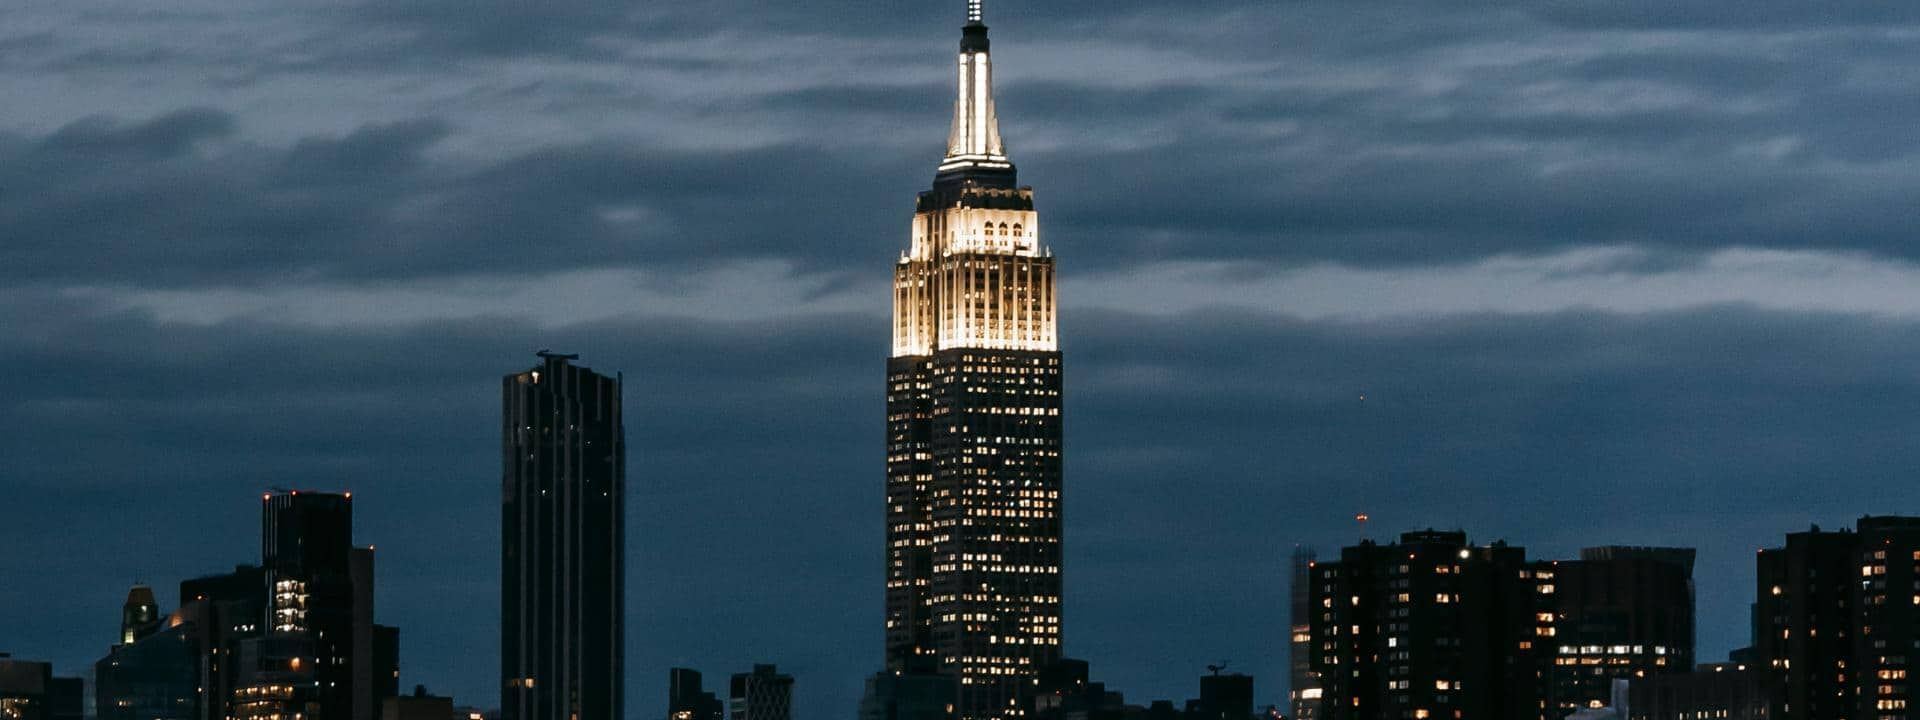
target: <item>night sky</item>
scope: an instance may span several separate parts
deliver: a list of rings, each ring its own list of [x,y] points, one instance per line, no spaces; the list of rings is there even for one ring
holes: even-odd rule
[[[80,674],[112,644],[128,584],[152,583],[171,612],[178,580],[258,561],[259,493],[270,486],[355,492],[358,542],[379,546],[379,619],[402,628],[403,679],[484,708],[498,704],[499,380],[550,347],[627,377],[630,450],[628,715],[659,717],[670,665],[724,674],[769,661],[794,674],[802,720],[851,716],[863,676],[881,666],[882,410],[891,270],[945,141],[962,2],[682,2],[67,0],[0,4],[0,595],[0,649]],[[1920,513],[1912,472],[1920,465],[1920,161],[1920,14],[1903,2],[1429,2],[989,2],[1003,130],[1060,264],[1067,391],[1066,650],[1134,701],[1189,698],[1209,662],[1256,674],[1260,703],[1283,697],[1287,557],[1297,543],[1332,553],[1360,537],[1352,516],[1368,511],[1375,538],[1431,525],[1522,545],[1548,559],[1601,543],[1698,546],[1701,660],[1745,644],[1754,551],[1812,523],[1836,528],[1865,513]]]

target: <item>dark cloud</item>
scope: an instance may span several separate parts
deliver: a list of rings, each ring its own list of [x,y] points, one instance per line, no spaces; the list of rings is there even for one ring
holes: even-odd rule
[[[1170,258],[1413,265],[1625,242],[1672,253],[1737,246],[1851,250],[1911,258],[1916,227],[1905,207],[1920,178],[1898,163],[1920,145],[1910,93],[1874,73],[1911,61],[1913,41],[1872,26],[1889,12],[1864,6],[1804,12],[1780,4],[1707,28],[1689,11],[1627,13],[1531,4],[1427,14],[1393,3],[1320,8],[1290,4],[1202,3],[1176,11],[1155,2],[994,7],[1005,24],[1003,114],[1017,159],[1041,189],[1055,246],[1078,249],[1082,268]],[[239,110],[200,108],[131,119],[108,111],[49,131],[0,134],[0,220],[14,239],[0,253],[11,279],[180,286],[668,265],[775,256],[816,270],[893,251],[910,192],[926,182],[946,118],[945,51],[952,24],[928,21],[929,9],[865,4],[647,6],[591,2],[533,11],[491,3],[373,3],[306,18],[317,30],[258,63],[275,71],[228,68],[235,76],[295,83],[378,73],[373,57],[409,57],[398,72],[459,77],[462,51],[538,63],[578,43],[606,61],[689,74],[834,55],[924,68],[923,80],[852,74],[726,94],[693,113],[817,133],[692,148],[671,138],[556,137],[510,150],[435,152],[485,118],[430,115],[269,142]],[[595,101],[635,88],[536,74],[490,92],[532,92],[555,113],[602,114]],[[701,57],[624,53],[619,42],[705,42]],[[1061,72],[1061,58],[1123,64],[1112,71]],[[44,50],[43,33],[24,33],[0,47]],[[1620,26],[1625,16],[1678,34],[1651,37]],[[750,60],[762,46],[782,49],[766,60]]]
[[[291,278],[347,280],[705,263],[750,257],[792,257],[806,264],[847,257],[847,247],[830,244],[856,238],[864,256],[890,256],[899,215],[912,212],[908,178],[922,176],[913,160],[786,146],[733,151],[651,149],[602,143],[546,148],[468,168],[432,161],[423,156],[448,130],[434,119],[363,128],[340,137],[310,138],[283,149],[230,140],[231,116],[196,109],[132,124],[96,118],[77,122],[42,138],[0,140],[0,218],[15,240],[0,249],[12,281],[117,282],[157,287],[274,282]],[[870,198],[893,198],[894,214],[865,212],[858,205]]]

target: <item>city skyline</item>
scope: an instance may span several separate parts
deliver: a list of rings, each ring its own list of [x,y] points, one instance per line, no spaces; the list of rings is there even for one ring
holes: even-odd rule
[[[46,619],[0,638],[0,650],[78,674],[113,642],[129,584],[170,585],[249,561],[258,492],[273,486],[354,490],[359,540],[380,545],[381,620],[406,630],[406,680],[481,705],[496,682],[498,377],[539,347],[561,348],[630,377],[632,468],[627,709],[653,713],[665,667],[740,668],[771,661],[796,677],[795,706],[806,717],[851,711],[881,643],[878,367],[889,325],[884,265],[898,257],[909,189],[923,187],[951,101],[951,6],[708,7],[523,13],[502,5],[450,16],[431,3],[247,12],[217,0],[134,16],[87,2],[0,12],[0,81],[22,100],[0,124],[0,361],[21,381],[0,419],[1,503],[33,511],[5,521],[0,612]],[[1353,515],[1370,513],[1376,540],[1419,527],[1459,528],[1557,558],[1598,542],[1699,547],[1701,660],[1744,644],[1753,552],[1791,530],[1916,510],[1902,489],[1920,399],[1920,314],[1904,200],[1914,136],[1897,79],[1916,66],[1900,11],[1845,4],[1822,15],[1771,2],[1738,18],[1631,2],[1610,9],[1501,5],[1443,18],[1406,4],[1316,8],[1068,2],[993,8],[1006,133],[1028,175],[1044,185],[1049,242],[1073,250],[1061,292],[1067,380],[1069,651],[1131,697],[1183,697],[1202,666],[1223,660],[1260,678],[1258,702],[1279,702],[1289,552],[1297,542],[1329,553],[1359,537]]]

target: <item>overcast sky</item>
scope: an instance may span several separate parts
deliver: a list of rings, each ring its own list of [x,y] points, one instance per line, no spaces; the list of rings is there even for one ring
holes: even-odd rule
[[[70,0],[0,4],[0,411],[0,649],[80,673],[112,643],[128,584],[151,582],[171,611],[177,580],[258,560],[258,491],[273,486],[355,491],[358,541],[380,547],[380,619],[403,629],[403,679],[484,707],[498,705],[498,379],[552,347],[627,377],[630,404],[629,715],[659,717],[670,665],[723,674],[774,661],[795,674],[802,720],[846,717],[881,659],[882,404],[891,264],[906,245],[913,194],[928,185],[945,141],[961,0],[658,3],[492,0],[260,3],[237,0]],[[1067,373],[1067,650],[1134,701],[1189,697],[1209,662],[1255,674],[1263,704],[1284,692],[1285,562],[1296,543],[1331,553],[1360,537],[1351,516],[1371,512],[1375,537],[1433,525],[1563,558],[1597,543],[1698,546],[1701,660],[1745,644],[1754,551],[1814,522],[1837,527],[1864,513],[1920,513],[1913,472],[1920,464],[1920,162],[1920,14],[1887,2],[1372,2],[990,2],[1002,126],[1060,264]]]

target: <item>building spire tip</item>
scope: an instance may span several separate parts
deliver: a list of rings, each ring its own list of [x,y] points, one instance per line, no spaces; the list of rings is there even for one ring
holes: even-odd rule
[[[984,0],[967,0],[967,19],[970,24],[979,24],[984,23],[984,12],[983,8]]]

